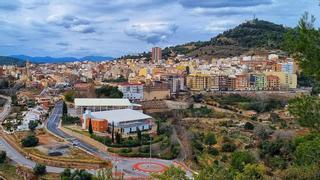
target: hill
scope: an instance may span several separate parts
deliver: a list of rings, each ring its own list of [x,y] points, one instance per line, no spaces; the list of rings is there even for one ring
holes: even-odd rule
[[[0,56],[0,66],[7,65],[13,65],[24,66],[25,64],[26,63],[22,60],[17,58],[5,56]]]
[[[112,57],[94,56],[88,56],[80,58],[70,57],[57,57],[59,58],[47,56],[43,57],[35,57],[23,55],[13,55],[10,57],[12,57],[24,60],[28,60],[34,63],[62,63],[66,62],[83,61],[105,61],[115,59]]]
[[[241,24],[234,28],[226,31],[212,38],[208,41],[203,41],[193,42],[182,45],[175,46],[166,48],[163,51],[164,58],[168,57],[171,54],[185,54],[188,56],[196,57],[200,57],[206,59],[210,59],[213,57],[219,58],[237,56],[243,54],[252,50],[260,50],[279,49],[282,43],[284,35],[289,29],[281,25],[278,25],[271,22],[255,19]]]

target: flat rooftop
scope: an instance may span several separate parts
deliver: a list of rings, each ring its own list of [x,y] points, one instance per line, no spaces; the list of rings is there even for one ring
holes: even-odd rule
[[[75,106],[132,106],[131,102],[127,99],[117,98],[75,98],[74,103],[75,101]]]
[[[114,122],[115,124],[116,125],[117,125],[122,122],[127,122],[141,120],[145,120],[153,118],[150,116],[135,110],[129,109],[120,109],[118,110],[103,111],[97,112],[91,112],[91,118],[96,119],[106,119],[110,123]]]

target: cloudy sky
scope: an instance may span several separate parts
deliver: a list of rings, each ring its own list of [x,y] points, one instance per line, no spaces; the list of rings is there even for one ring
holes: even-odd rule
[[[292,27],[296,25],[298,20],[305,11],[312,13],[320,20],[320,10],[319,1],[315,0],[0,0],[0,55],[9,55],[24,54],[34,56],[72,56],[79,57],[89,55],[100,55],[117,57],[126,54],[147,51],[153,46],[164,47],[199,40],[208,40],[213,36],[225,30],[233,27],[247,20],[252,19],[254,15],[258,18]]]

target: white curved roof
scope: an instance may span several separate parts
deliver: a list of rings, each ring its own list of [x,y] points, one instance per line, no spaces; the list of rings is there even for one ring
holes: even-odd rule
[[[117,125],[122,122],[127,122],[134,121],[151,119],[152,117],[148,115],[141,113],[141,112],[130,109],[121,109],[117,110],[104,111],[96,112],[85,112],[91,115],[88,115],[93,119],[104,119],[108,120],[109,124],[110,123],[114,122],[116,126]]]

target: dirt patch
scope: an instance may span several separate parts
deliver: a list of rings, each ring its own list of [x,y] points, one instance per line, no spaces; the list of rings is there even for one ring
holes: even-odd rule
[[[59,143],[59,141],[58,141],[50,135],[48,134],[40,134],[36,136],[39,138],[39,144],[42,145],[49,145]]]

